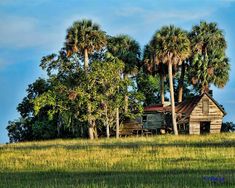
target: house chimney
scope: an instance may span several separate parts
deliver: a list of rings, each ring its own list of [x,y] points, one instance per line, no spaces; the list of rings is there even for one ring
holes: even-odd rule
[[[208,94],[212,97],[213,97],[213,90],[209,90]]]

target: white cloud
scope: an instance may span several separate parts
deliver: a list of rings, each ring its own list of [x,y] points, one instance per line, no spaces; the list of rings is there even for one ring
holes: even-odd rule
[[[44,25],[37,20],[37,19],[29,17],[23,17],[11,16],[1,15],[0,26],[1,24],[0,35],[0,45],[1,47],[10,48],[24,48],[41,47],[52,48],[56,46],[60,43],[63,32],[62,30],[58,30],[59,26],[52,28],[48,28],[48,26]]]
[[[211,15],[213,11],[208,10],[206,11],[192,11],[188,10],[186,11],[176,11],[164,12],[166,11],[155,12],[149,13],[146,17],[150,18],[149,19],[149,21],[160,20],[160,21],[165,20],[172,20],[176,21],[181,20],[185,21],[201,19],[205,18],[207,16]]]
[[[117,11],[116,10],[116,15],[119,16],[129,17],[130,16],[135,16],[143,18],[148,24],[148,22],[157,21],[155,20],[160,21],[172,20],[176,21],[180,19],[181,20],[187,21],[191,20],[202,19],[210,15],[214,12],[212,9],[202,10],[180,10],[176,11],[164,10],[165,11],[159,10],[151,10],[138,7],[125,7],[127,8],[122,8]]]
[[[128,7],[126,8],[122,8],[115,12],[116,15],[118,16],[122,16],[126,17],[124,16],[129,16],[138,14],[142,14],[146,12],[146,10],[142,8],[138,7]]]
[[[15,4],[13,5],[20,4],[24,4],[22,3],[26,4],[30,4],[31,6],[34,5],[39,5],[46,2],[51,1],[49,0],[0,0],[0,5],[11,5]]]

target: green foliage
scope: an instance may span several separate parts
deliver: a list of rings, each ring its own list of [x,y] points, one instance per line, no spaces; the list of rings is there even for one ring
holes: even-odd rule
[[[217,87],[223,88],[228,81],[229,77],[230,66],[228,58],[226,56],[226,50],[227,46],[223,31],[219,29],[216,23],[212,23],[200,22],[200,24],[193,27],[189,37],[191,41],[192,54],[190,58],[189,57],[190,62],[190,66],[188,70],[189,79],[195,86],[199,88],[201,92],[208,92],[210,85],[213,84]]]
[[[121,80],[120,73],[123,69],[124,65],[120,62],[112,63],[114,62],[93,62],[90,67],[89,72],[85,77],[86,81],[79,87],[75,88],[75,92],[78,98],[82,98],[80,106],[86,106],[90,105],[91,109],[91,120],[101,119],[104,123],[105,106],[108,110],[108,114],[112,117],[107,118],[114,120],[115,108],[122,106],[123,95],[118,91],[123,90],[124,85],[127,85],[127,80]],[[88,120],[88,114],[83,114],[83,120]]]
[[[59,113],[64,123],[68,113],[72,116],[72,118],[84,123],[90,120],[103,122],[102,124],[98,124],[100,129],[108,123],[110,127],[114,127],[115,117],[116,113],[115,109],[119,107],[121,115],[123,112],[123,107],[124,95],[127,94],[125,89],[131,82],[127,79],[122,79],[120,75],[124,68],[124,64],[119,60],[112,56],[113,55],[108,53],[103,57],[111,62],[92,62],[87,72],[82,68],[80,64],[76,64],[73,72],[67,72],[63,65],[63,61],[69,60],[58,57],[43,62],[42,66],[48,70],[48,74],[51,78],[49,81],[51,82],[52,88],[35,99],[34,100],[34,107],[36,114],[45,106],[50,106],[48,113],[49,118],[54,119]],[[140,95],[133,91],[130,96],[133,100],[130,105],[135,114],[129,113],[128,115],[133,118],[138,114],[142,112]],[[90,113],[88,114],[86,109],[90,107]],[[53,75],[52,72],[58,73]],[[71,124],[67,124],[68,128]]]
[[[140,47],[137,41],[136,41],[129,36],[127,35],[119,35],[117,36],[108,38],[107,50],[115,57],[116,57],[124,63],[125,67],[123,71],[124,74],[131,74],[136,72],[138,68],[140,60],[140,56],[141,52],[140,51]]]
[[[44,95],[47,91],[48,92],[51,86],[50,85],[47,81],[41,78],[39,78],[33,83],[29,85],[26,91],[27,91],[27,96],[23,98],[23,101],[18,105],[17,109],[21,116],[22,117],[14,121],[9,121],[7,128],[10,141],[11,142],[16,142],[34,140],[47,139],[52,138],[56,138],[56,125],[55,127],[56,122],[55,119],[51,119],[48,117],[48,113],[50,109],[50,105],[44,106],[45,107],[39,109],[34,105],[33,100],[34,100],[39,97]],[[41,123],[45,125],[50,125],[49,127],[41,126],[36,126]],[[51,130],[49,131],[48,132],[48,127]],[[46,135],[48,136],[43,136]]]
[[[94,23],[90,20],[82,19],[84,20],[75,21],[73,24],[67,31],[65,46],[67,52],[69,56],[73,54],[74,53],[79,53],[83,55],[85,49],[87,49],[88,53],[92,53],[101,49],[106,45],[106,37],[105,32],[101,30],[99,25],[95,23]]]
[[[235,132],[235,124],[232,122],[224,122],[222,123],[221,132]]]
[[[151,41],[150,40],[151,47],[152,45],[154,49],[155,55],[157,59],[156,61],[160,63],[167,64],[171,63],[174,65],[180,65],[185,59],[189,57],[190,53],[190,42],[188,38],[187,33],[180,28],[172,25],[168,26],[163,26],[160,30],[155,33]]]
[[[159,75],[151,75],[147,74],[142,71],[140,71],[137,75],[136,80],[138,88],[138,91],[142,93],[143,94],[145,98],[144,103],[143,105],[146,106],[150,105],[157,104],[160,102],[160,80]]]
[[[26,119],[20,118],[22,119],[20,119],[13,121],[9,121],[8,124],[7,128],[6,128],[8,132],[9,141],[11,142],[15,142],[28,141],[32,140],[32,126],[31,122]]]
[[[64,137],[86,137],[88,128],[92,123],[97,124],[96,128],[103,134],[102,130],[108,126],[115,129],[115,121],[116,109],[119,109],[120,122],[126,118],[134,119],[142,114],[143,110],[143,106],[159,103],[160,99],[160,93],[163,96],[168,87],[166,80],[173,80],[172,75],[176,78],[171,86],[171,91],[175,90],[179,90],[179,85],[183,85],[185,99],[201,90],[209,88],[211,83],[218,87],[224,87],[229,78],[230,65],[225,53],[226,47],[226,43],[223,33],[215,23],[211,23],[201,22],[199,26],[194,26],[192,30],[189,34],[180,28],[171,25],[163,27],[155,33],[148,45],[145,46],[142,63],[139,43],[127,35],[119,35],[114,37],[108,36],[102,31],[98,25],[90,20],[83,20],[75,21],[72,26],[67,30],[66,39],[64,46],[59,52],[43,57],[40,64],[41,68],[47,72],[48,78],[47,80],[39,78],[32,84],[30,84],[27,90],[27,95],[18,106],[17,109],[22,117],[17,120],[10,121],[7,128],[11,142],[28,140],[57,138]],[[186,75],[181,76],[177,73],[178,67],[183,61],[186,66]],[[194,88],[188,83],[185,80],[193,80]],[[168,64],[170,69],[167,77],[168,69]],[[178,92],[175,95],[177,98]]]

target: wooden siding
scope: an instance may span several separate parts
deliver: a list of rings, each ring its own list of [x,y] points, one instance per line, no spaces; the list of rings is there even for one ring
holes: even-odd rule
[[[161,127],[163,123],[164,117],[162,116],[165,116],[161,113],[147,113],[143,115],[146,116],[147,116],[147,121],[143,121],[143,128],[148,129],[156,129],[161,128]]]
[[[198,122],[190,122],[189,130],[189,134],[200,134],[200,123]]]
[[[192,134],[200,134],[200,122],[210,122],[210,133],[219,133],[221,128],[223,116],[223,113],[213,101],[206,95],[204,95],[193,110],[190,115],[189,124],[190,124],[189,133]],[[206,101],[209,100],[209,109],[208,113],[203,113],[203,101]]]

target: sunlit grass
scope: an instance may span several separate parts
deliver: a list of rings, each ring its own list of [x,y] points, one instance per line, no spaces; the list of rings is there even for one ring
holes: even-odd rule
[[[49,141],[31,142],[4,145],[0,145],[0,187],[116,187],[173,187],[231,187],[235,186],[235,134],[219,134],[203,136],[175,136],[171,135],[148,137],[137,137],[117,139],[88,140],[82,139],[60,140]],[[203,179],[204,176],[222,177],[226,180],[223,182],[210,182]],[[44,181],[44,184],[39,183]]]

